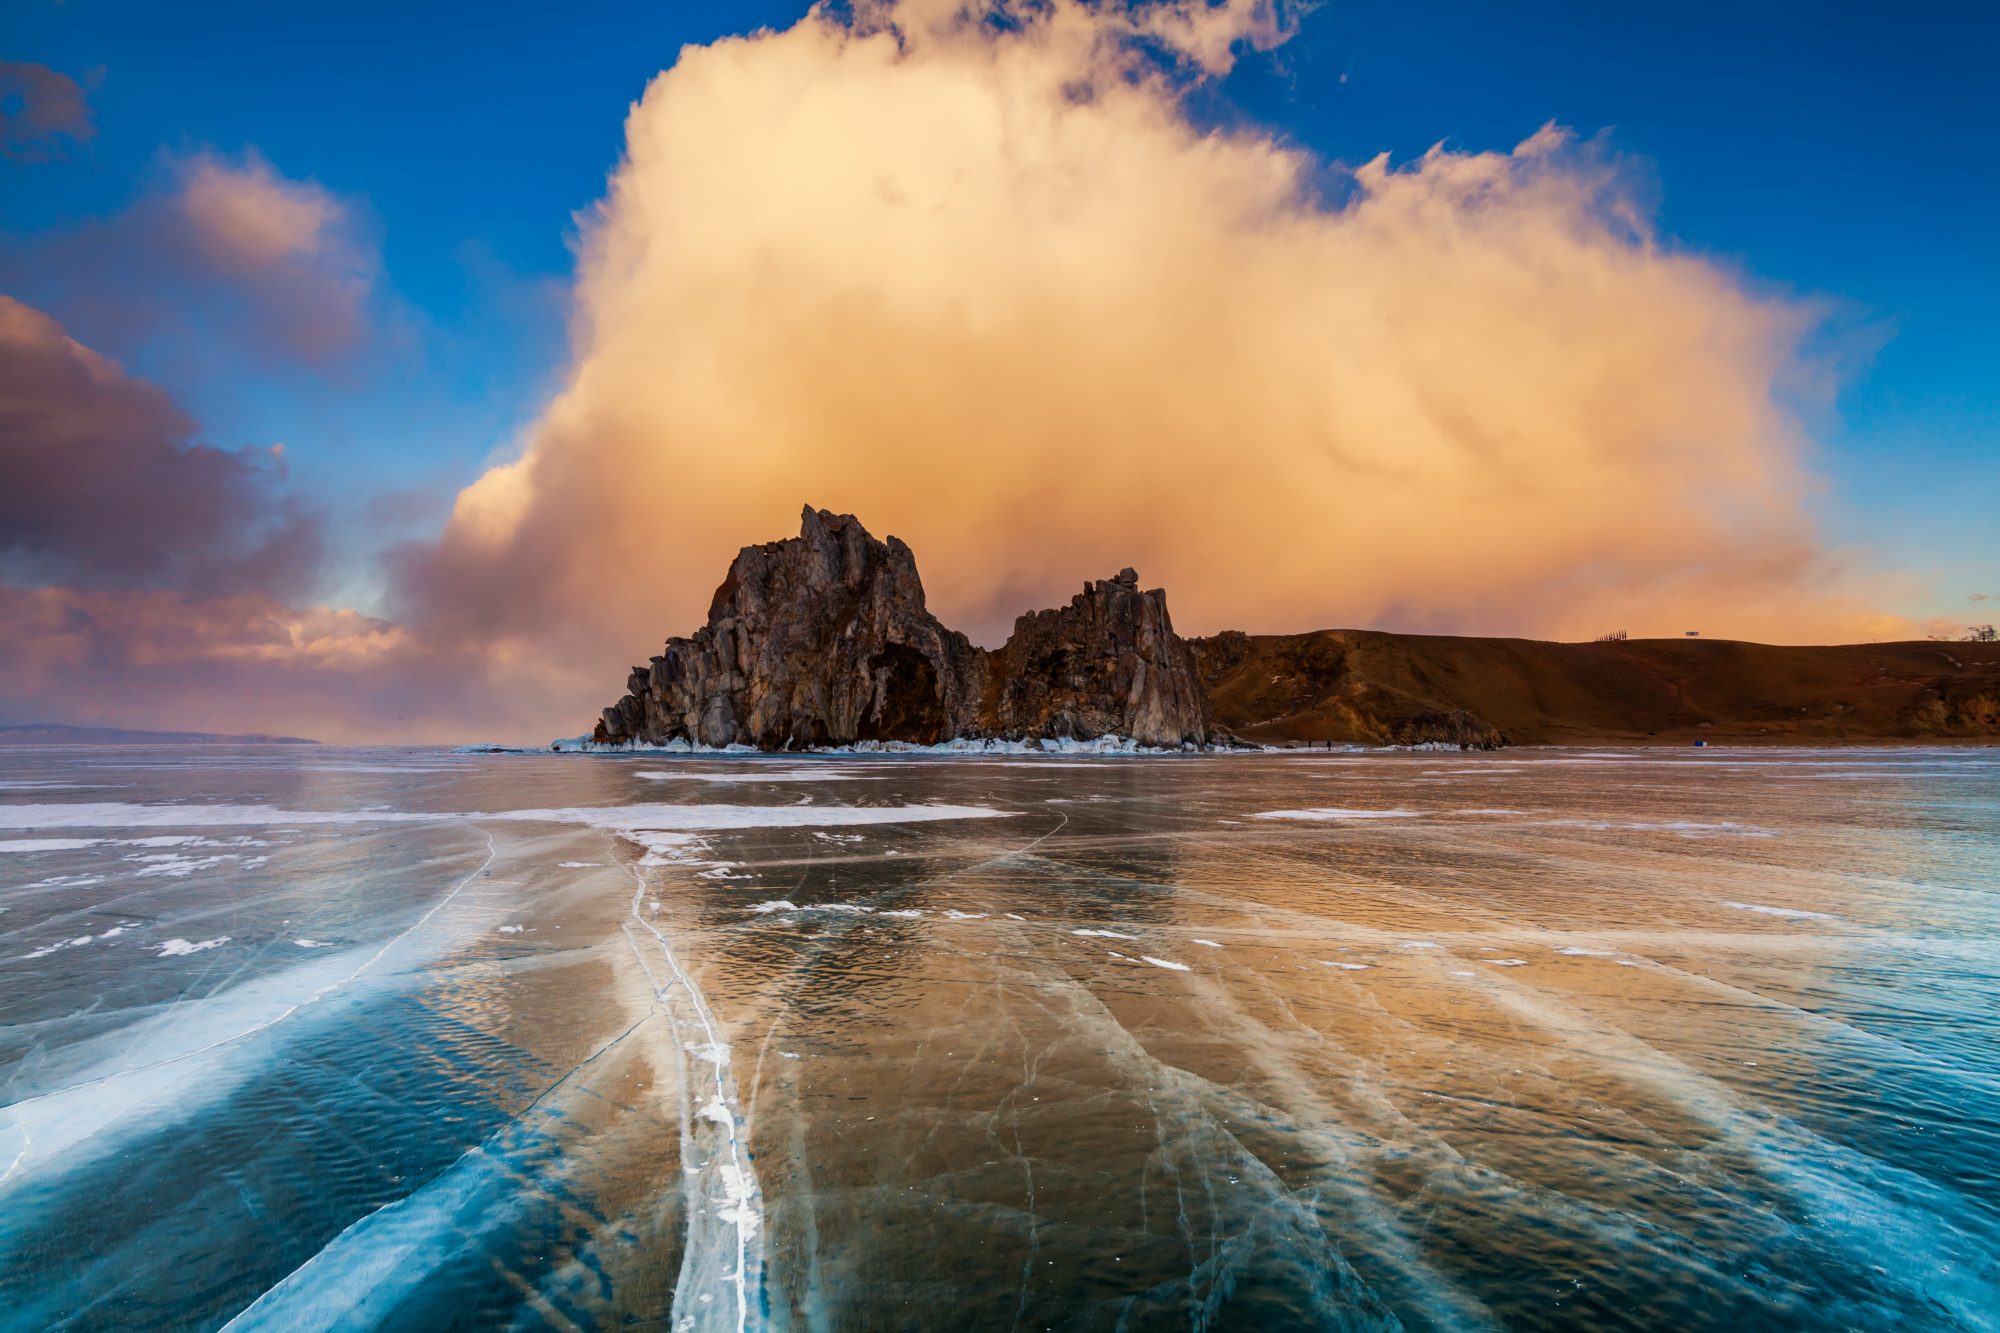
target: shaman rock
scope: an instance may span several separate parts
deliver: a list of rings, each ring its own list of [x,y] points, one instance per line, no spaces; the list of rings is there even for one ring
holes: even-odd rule
[[[593,736],[599,743],[670,742],[783,749],[873,740],[933,744],[952,739],[1127,736],[1149,745],[1203,744],[1212,730],[1190,650],[1173,632],[1162,590],[1141,592],[1131,569],[1086,587],[1067,607],[1022,616],[1006,647],[988,654],[930,614],[912,552],[899,539],[877,540],[853,517],[807,507],[798,537],[741,549],[713,598],[707,624],[630,673],[626,695],[604,712]]]

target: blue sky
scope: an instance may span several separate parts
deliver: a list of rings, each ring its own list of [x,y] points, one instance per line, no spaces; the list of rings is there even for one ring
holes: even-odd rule
[[[1532,3],[1328,4],[1305,16],[1292,42],[1244,62],[1200,107],[1214,121],[1250,120],[1333,160],[1415,156],[1438,141],[1466,149],[1508,148],[1550,120],[1607,140],[1650,172],[1664,235],[1772,289],[1825,303],[1821,350],[1844,370],[1837,403],[1812,421],[1828,490],[1815,502],[1834,541],[1866,545],[1936,586],[1934,599],[1907,612],[1971,618],[1974,593],[2000,593],[2000,546],[1989,534],[2000,497],[2000,263],[1994,256],[2000,177],[1991,164],[2000,115],[1990,72],[2000,65],[2000,9],[1982,5],[1706,4],[1635,6]],[[133,339],[50,296],[46,308],[81,338],[166,386],[222,445],[284,441],[296,476],[331,497],[356,544],[418,533],[542,403],[560,368],[572,214],[596,200],[621,150],[624,111],[683,44],[795,21],[803,5],[435,6],[197,6],[21,0],[0,19],[0,59],[43,63],[87,84],[97,133],[58,162],[0,162],[8,243],[68,232],[126,209],[173,154],[256,151],[286,178],[312,180],[352,205],[381,256],[368,345],[332,367],[289,365],[193,323]],[[30,301],[43,293],[18,265],[9,275]]]

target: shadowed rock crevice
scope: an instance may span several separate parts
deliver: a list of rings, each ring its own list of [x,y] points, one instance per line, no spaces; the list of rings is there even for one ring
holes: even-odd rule
[[[904,740],[924,744],[936,744],[952,738],[951,720],[944,706],[944,696],[935,667],[921,652],[903,643],[890,643],[868,663],[879,692],[874,705],[861,721],[859,740]]]
[[[1132,569],[1089,585],[1065,607],[1024,615],[1004,648],[988,654],[929,613],[912,551],[898,539],[876,540],[854,517],[807,507],[798,537],[742,549],[714,597],[707,624],[630,673],[626,695],[604,712],[593,738],[602,743],[686,741],[709,746],[744,744],[772,750],[879,740],[932,745],[946,740],[1126,737],[1150,745],[1204,744],[1213,730],[1188,646],[1173,632],[1162,590],[1141,591]]]

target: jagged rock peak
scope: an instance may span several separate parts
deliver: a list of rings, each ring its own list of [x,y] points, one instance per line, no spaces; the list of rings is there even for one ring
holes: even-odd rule
[[[994,655],[992,720],[1003,735],[1088,738],[1117,733],[1149,745],[1204,744],[1214,730],[1191,650],[1173,630],[1163,589],[1140,591],[1137,573],[1128,566],[1111,579],[1088,584],[1066,607],[1029,613],[1020,617],[1007,644]]]
[[[854,516],[805,507],[798,537],[742,548],[712,600],[707,624],[687,638],[673,638],[647,668],[635,668],[625,697],[604,712],[597,734],[606,741],[682,739],[712,747],[735,743],[778,749],[878,739],[909,739],[929,743],[949,739],[972,713],[981,683],[981,654],[967,639],[944,628],[927,610],[914,556],[899,539],[875,540]]]
[[[688,741],[713,747],[736,743],[779,749],[877,739],[929,744],[950,739],[1125,736],[1150,744],[1203,743],[1213,731],[1188,646],[1173,633],[1162,590],[1140,591],[1132,568],[1088,586],[1067,607],[1024,615],[1004,648],[986,654],[928,612],[913,552],[895,536],[879,542],[853,517],[807,506],[798,537],[742,548],[711,601],[707,624],[631,673],[626,696],[604,711],[594,736],[602,743]]]

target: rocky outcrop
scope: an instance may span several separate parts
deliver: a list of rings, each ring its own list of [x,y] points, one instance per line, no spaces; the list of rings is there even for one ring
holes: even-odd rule
[[[595,738],[607,742],[684,740],[707,746],[742,744],[774,749],[843,744],[872,739],[935,743],[957,736],[975,714],[984,684],[984,655],[961,634],[945,629],[928,610],[913,554],[900,540],[877,541],[854,517],[806,508],[797,538],[742,548],[713,598],[707,624],[689,637],[671,639],[649,666],[633,668],[626,696],[604,712]]]
[[[1173,632],[1162,590],[1140,591],[1133,570],[1090,585],[1066,607],[1023,616],[1005,647],[988,654],[930,614],[911,550],[895,537],[879,542],[854,517],[806,507],[799,537],[742,549],[712,601],[707,625],[631,672],[625,697],[605,710],[592,738],[600,743],[651,742],[786,749],[874,740],[932,744],[953,739],[1093,738],[1117,734],[1151,745],[1202,744],[1212,731],[1188,646]]]
[[[1115,733],[1154,747],[1205,743],[1212,729],[1192,654],[1172,626],[1163,589],[1140,591],[1137,573],[1128,567],[1112,579],[1088,584],[1066,607],[1023,614],[1007,644],[993,655],[984,723],[996,734],[1010,738],[1035,736],[1087,740]]]

